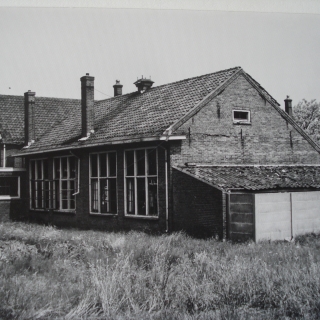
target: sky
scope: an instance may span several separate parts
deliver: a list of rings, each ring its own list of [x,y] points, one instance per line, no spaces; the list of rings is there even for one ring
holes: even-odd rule
[[[315,99],[320,100],[319,76],[320,72],[320,14],[312,14],[238,12],[187,10],[116,9],[98,8],[16,8],[0,7],[0,94],[22,95],[28,90],[36,91],[36,96],[80,99],[80,77],[88,73],[95,77],[95,100],[105,99],[113,95],[113,86],[116,80],[120,80],[123,85],[123,94],[137,90],[133,83],[142,76],[151,78],[156,86],[226,69],[240,66],[266,89],[282,106],[287,95],[291,96],[294,105],[304,98],[308,100]]]

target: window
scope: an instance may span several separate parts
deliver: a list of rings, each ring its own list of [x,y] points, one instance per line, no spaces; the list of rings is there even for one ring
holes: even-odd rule
[[[30,205],[31,209],[50,209],[50,184],[48,176],[48,164],[47,159],[41,159],[39,160],[30,160],[30,201],[31,199]]]
[[[157,166],[157,149],[139,149],[137,150],[129,150],[125,152],[125,197],[126,215],[153,216],[158,216],[158,197],[157,193],[158,189]]]
[[[67,157],[54,158],[53,161],[53,208],[57,210],[75,210],[75,194],[77,189],[78,175],[78,162],[75,157],[71,156],[65,156]]]
[[[0,199],[3,198],[16,198],[20,197],[20,182],[19,177],[9,177],[1,176],[0,179]]]
[[[90,198],[91,200],[90,211],[92,213],[109,214],[113,214],[117,213],[117,175],[116,152],[110,152],[106,153],[95,153],[90,155]]]
[[[250,118],[250,111],[240,110],[233,110],[233,122],[236,123],[250,123],[251,119]]]

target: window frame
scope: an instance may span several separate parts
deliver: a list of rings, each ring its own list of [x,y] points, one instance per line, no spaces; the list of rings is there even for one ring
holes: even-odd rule
[[[89,215],[106,216],[111,216],[118,215],[118,162],[117,164],[118,155],[116,150],[112,150],[108,151],[104,151],[94,152],[89,153]],[[100,180],[108,180],[113,178],[116,182],[116,205],[117,207],[116,212],[109,212],[101,213],[101,189]],[[97,201],[98,207],[98,211],[92,211],[92,180],[97,180],[97,193],[98,197]],[[115,176],[110,176],[110,172],[108,172],[110,169],[109,158],[108,154],[112,154],[110,153],[114,153],[116,158],[116,172]],[[100,154],[106,154],[106,176],[100,176],[101,171],[100,162]],[[97,176],[92,176],[92,155],[97,155]]]
[[[20,183],[20,176],[13,176],[1,175],[0,178],[17,178],[18,180],[17,189],[18,187],[17,194],[19,195],[15,196],[5,195],[0,195],[0,200],[6,200],[15,199],[19,199],[21,198]]]
[[[53,210],[57,212],[76,212],[76,199],[75,195],[79,192],[79,186],[80,178],[79,180],[80,166],[80,159],[73,155],[67,155],[63,156],[57,156],[52,158],[52,197],[50,205]],[[64,209],[62,207],[62,201],[65,199],[62,199],[62,185],[62,181],[67,181],[67,185],[69,185],[70,181],[74,181],[74,193],[70,194],[75,198],[71,199],[67,199],[68,203],[68,208]],[[56,197],[54,185],[56,181],[59,181],[59,208],[55,208],[56,201]],[[70,165],[69,158],[74,158],[75,162],[75,177],[73,178],[70,177]],[[62,177],[62,158],[67,158],[67,178]],[[59,178],[55,178],[55,160],[59,158]],[[71,200],[75,201],[74,202],[74,208],[70,208]]]
[[[48,173],[49,175],[49,171],[48,158],[38,158],[36,159],[30,159],[29,164],[29,179],[30,201],[29,206],[30,210],[33,210],[46,211],[52,208],[51,189],[51,185],[49,177],[48,176],[45,180],[44,173],[44,161],[47,161],[48,169]],[[40,207],[35,203],[39,200],[38,195],[39,190],[38,192],[36,185],[39,181],[41,184],[41,192],[43,196],[41,201],[44,203],[42,207]],[[35,162],[35,169],[34,176],[35,190],[34,188],[35,195],[32,194],[32,180],[33,182],[32,175],[32,162]],[[38,180],[38,164],[39,160],[41,163],[41,174],[42,178]],[[47,191],[48,191],[49,197],[48,204],[49,202],[49,206],[47,209],[46,204],[46,191]],[[45,185],[46,181],[48,184],[49,189],[48,190],[46,190]],[[35,207],[32,207],[33,198],[34,196]]]
[[[154,219],[159,219],[159,187],[158,189],[159,183],[158,154],[158,147],[141,147],[139,148],[132,148],[124,150],[124,184],[124,213],[125,217],[131,218]],[[157,189],[156,193],[157,197],[157,215],[152,215],[148,212],[149,208],[149,196],[148,179],[151,178],[157,178]],[[138,201],[137,178],[145,178],[145,189],[146,211],[145,215],[138,214]],[[127,184],[127,178],[134,178],[134,213],[128,213],[128,208],[127,193],[128,189]],[[148,167],[148,159],[147,161],[148,150],[155,150],[156,154],[156,175],[151,175],[147,173]],[[144,150],[145,152],[145,175],[137,175],[137,151]],[[127,152],[134,151],[134,172],[133,176],[131,175],[127,176]]]
[[[249,110],[239,109],[233,109],[232,111],[232,115],[233,123],[236,124],[251,124],[251,112]],[[246,119],[235,119],[235,112],[241,112],[246,113],[248,114],[248,118]]]

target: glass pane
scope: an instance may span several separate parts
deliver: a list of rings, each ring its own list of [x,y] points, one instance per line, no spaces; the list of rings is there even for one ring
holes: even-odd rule
[[[109,159],[109,176],[116,176],[116,154],[114,151],[113,153],[109,153],[108,155]]]
[[[0,177],[0,195],[14,196],[18,196],[18,177]]]
[[[61,178],[60,177],[60,160],[59,158],[55,158],[54,161],[54,177],[57,179]]]
[[[91,212],[98,212],[98,180],[96,179],[91,179]]]
[[[106,157],[108,156],[104,153],[99,155],[100,159],[100,177],[106,177],[107,175],[107,162]]]
[[[138,150],[136,151],[137,163],[137,175],[145,175],[145,150]]]
[[[68,181],[62,181],[62,187],[61,194],[62,200],[67,200],[68,198]]]
[[[114,178],[112,179],[108,179],[109,189],[109,212],[113,213],[117,213],[117,194],[116,183],[116,179]]]
[[[148,164],[148,175],[157,175],[157,167],[156,156],[157,154],[156,149],[151,149],[153,150],[147,150]]]
[[[31,188],[30,192],[31,196],[31,208],[33,208],[34,210],[35,206],[35,196],[36,198],[35,191],[35,183],[33,180],[31,183]]]
[[[54,203],[53,205],[55,209],[60,209],[59,201],[60,197],[60,192],[59,181],[57,180],[55,181],[54,182],[54,189],[53,191]]]
[[[49,181],[45,181],[45,207],[46,209],[50,208],[50,190]]]
[[[126,159],[127,173],[126,171],[127,176],[133,176],[134,174],[134,151],[127,151],[126,154]]]
[[[97,167],[97,158],[98,160],[97,154],[92,154],[91,157],[91,175],[92,177],[96,177],[98,176]]]
[[[135,213],[134,190],[134,178],[128,178],[126,179],[127,183],[127,213],[129,214],[133,214]]]
[[[100,180],[100,189],[101,213],[115,213],[117,212],[117,208],[116,187],[116,179],[103,179],[105,180]]]
[[[69,209],[74,209],[75,207],[75,196],[73,195],[75,192],[75,182],[74,180],[70,180],[69,183],[70,183],[69,200],[70,200],[69,203],[70,206]]]
[[[44,160],[43,161],[43,179],[48,179],[48,160],[46,159]]]
[[[31,179],[34,180],[35,178],[35,161],[31,161]]]
[[[146,205],[145,186],[145,178],[137,178],[137,193],[138,211],[138,215],[146,215]]]
[[[106,179],[101,179],[100,182],[100,193],[101,209],[101,213],[108,213],[109,211],[109,197],[108,188],[108,184]]]
[[[76,158],[74,157],[69,157],[69,166],[70,174],[70,178],[74,179],[76,175]]]
[[[42,162],[43,161],[39,160],[35,162],[37,162],[37,179],[42,179]]]
[[[37,193],[36,199],[37,197],[36,202],[36,207],[39,208],[43,208],[43,194],[42,183],[41,181],[37,181],[36,184],[36,190],[37,188],[36,195]]]
[[[63,157],[62,159],[61,157],[61,164],[62,174],[62,178],[68,178],[68,174],[67,157]]]
[[[148,214],[151,215],[157,215],[158,211],[157,210],[158,206],[157,201],[157,178],[148,178],[148,189],[149,203],[149,207]]]

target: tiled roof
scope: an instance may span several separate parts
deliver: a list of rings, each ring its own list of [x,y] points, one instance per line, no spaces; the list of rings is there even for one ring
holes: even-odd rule
[[[233,166],[215,166],[194,165],[190,166],[174,166],[175,169],[192,176],[200,180],[213,186],[226,191],[231,189],[256,190],[276,189],[297,188],[320,188],[320,166],[302,166],[298,165],[286,166]]]
[[[168,127],[183,116],[205,97],[242,68],[238,67],[229,69],[152,88],[144,93],[135,92],[101,101],[95,101],[95,132],[87,140],[79,142],[78,140],[81,136],[81,112],[78,110],[70,110],[70,114],[59,123],[53,127],[38,141],[37,141],[24,151],[27,153],[73,147],[86,146],[101,144],[115,140],[141,138],[153,136],[161,136]],[[36,96],[36,107],[38,101]]]
[[[56,125],[64,119],[69,118],[72,113],[81,113],[80,100],[52,98],[36,97],[35,122],[36,138],[38,139],[52,129]],[[24,96],[0,95],[0,130],[4,142],[8,144],[24,144]]]

